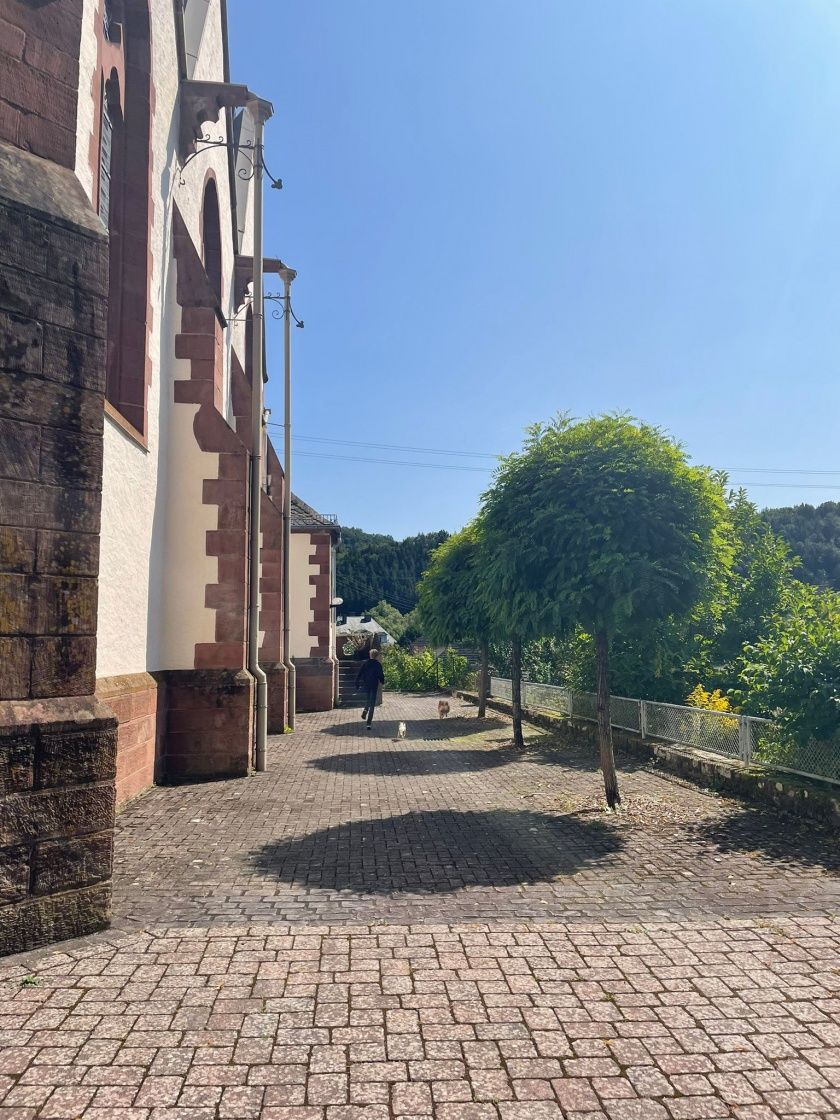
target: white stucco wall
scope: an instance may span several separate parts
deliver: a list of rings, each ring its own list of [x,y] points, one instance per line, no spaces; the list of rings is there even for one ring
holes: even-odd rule
[[[218,580],[218,559],[206,556],[206,532],[218,528],[218,505],[202,503],[203,478],[217,476],[219,455],[201,452],[193,436],[192,426],[199,406],[183,404],[177,407],[172,414],[169,461],[168,466],[173,483],[168,490],[162,570],[156,574],[163,589],[162,606],[161,644],[158,656],[160,669],[193,668],[196,644],[215,642],[215,610],[205,607],[205,588]]]
[[[311,606],[311,599],[313,588],[309,581],[310,575],[318,575],[320,568],[312,559],[316,548],[308,533],[292,533],[291,538],[289,579],[290,583],[290,635],[291,657],[306,658],[311,656],[313,639],[309,632],[309,624],[314,621],[314,611]]]
[[[179,79],[172,0],[150,0],[155,98],[151,146],[151,177],[154,211],[150,240],[152,264],[150,282],[152,313],[149,340],[151,363],[146,450],[109,418],[105,419],[97,675],[101,677],[161,669],[193,668],[195,644],[214,641],[215,613],[204,606],[205,585],[216,581],[218,561],[205,555],[206,531],[216,527],[218,507],[202,503],[202,481],[218,474],[218,456],[200,452],[192,430],[196,406],[174,405],[173,381],[189,377],[189,365],[174,358],[174,339],[180,327],[180,310],[175,299],[175,267],[172,252],[172,207],[176,202],[197,249],[201,251],[201,208],[207,172],[213,168],[219,197],[224,284],[223,311],[232,319],[234,242],[226,150],[217,148],[200,154],[181,174],[177,152]],[[85,0],[81,57],[76,172],[90,198],[95,191],[88,159],[95,112],[91,92],[96,66],[97,0]],[[224,80],[219,0],[211,0],[194,75],[197,79]],[[225,135],[224,113],[217,125],[206,125],[207,134]],[[244,338],[240,327],[233,341],[244,360]]]
[[[89,199],[93,199],[94,184],[90,162],[91,138],[94,127],[95,103],[92,93],[97,59],[97,41],[94,31],[95,21],[98,17],[98,0],[83,0],[83,31],[80,44],[79,73],[79,97],[77,111],[77,127],[75,173]]]

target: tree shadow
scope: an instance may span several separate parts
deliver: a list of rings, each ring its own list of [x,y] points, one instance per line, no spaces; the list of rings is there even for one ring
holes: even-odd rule
[[[579,742],[572,742],[553,736],[550,732],[527,739],[524,751],[518,753],[518,757],[542,765],[558,765],[568,769],[595,773],[600,767],[598,745],[584,739]],[[652,760],[623,749],[620,745],[616,744],[614,748],[616,763],[619,772],[629,773],[640,770],[652,771]],[[661,771],[662,777],[668,777],[667,771]]]
[[[382,776],[407,775],[436,775],[498,768],[522,759],[520,752],[508,750],[476,749],[444,749],[422,750],[399,749],[338,754],[312,759],[307,762],[307,766],[325,771],[338,773]]]
[[[723,852],[738,852],[766,857],[793,870],[806,866],[819,867],[834,875],[840,875],[840,846],[837,842],[837,830],[830,825],[802,819],[761,806],[745,806],[722,817],[690,827],[689,832],[694,838],[713,843]]]
[[[362,728],[361,714],[357,720],[338,722],[318,729],[319,733],[340,737],[357,737],[396,738],[398,734],[399,724],[404,721],[407,730],[406,739],[411,740],[444,740],[498,730],[506,726],[506,721],[492,718],[481,719],[465,717],[438,718],[398,720],[392,719],[378,719],[375,714],[370,733]]]
[[[307,835],[268,843],[251,855],[256,868],[281,882],[319,889],[348,890],[381,896],[400,891],[446,893],[469,887],[500,887],[549,881],[558,876],[572,875],[584,866],[603,862],[625,846],[621,837],[603,822],[529,811],[460,811],[445,809],[341,823]]]

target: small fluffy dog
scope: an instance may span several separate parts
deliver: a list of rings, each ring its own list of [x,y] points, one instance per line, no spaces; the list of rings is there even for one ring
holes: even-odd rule
[[[397,734],[399,739],[404,739],[406,736],[406,731],[407,731],[405,722],[401,721],[398,726],[398,730]]]
[[[450,710],[450,706],[448,701],[441,699],[438,703],[438,713],[440,719],[446,718],[449,714]]]

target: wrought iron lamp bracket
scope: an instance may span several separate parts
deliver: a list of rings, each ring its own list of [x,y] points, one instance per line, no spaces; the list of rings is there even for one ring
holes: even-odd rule
[[[185,186],[184,172],[191,162],[199,155],[211,150],[223,148],[245,156],[251,167],[239,167],[236,172],[237,177],[245,181],[250,181],[255,176],[257,165],[261,168],[270,181],[271,189],[283,189],[283,180],[273,176],[266,165],[262,148],[258,150],[252,142],[236,144],[226,138],[202,135],[195,142],[195,148],[179,166],[179,186]]]
[[[275,307],[271,313],[273,318],[277,320],[283,320],[286,314],[285,303],[285,295],[281,293],[265,293],[264,300],[273,302],[282,305],[279,307]],[[290,303],[288,309],[292,319],[298,328],[304,329],[304,321],[297,317]]]

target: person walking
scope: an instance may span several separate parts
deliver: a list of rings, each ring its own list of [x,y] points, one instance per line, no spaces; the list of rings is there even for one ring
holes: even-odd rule
[[[379,689],[385,680],[383,668],[379,660],[379,649],[371,648],[369,655],[369,659],[362,664],[356,679],[356,689],[364,692],[366,696],[365,706],[362,713],[362,719],[366,721],[366,727],[370,729],[377,700]]]

